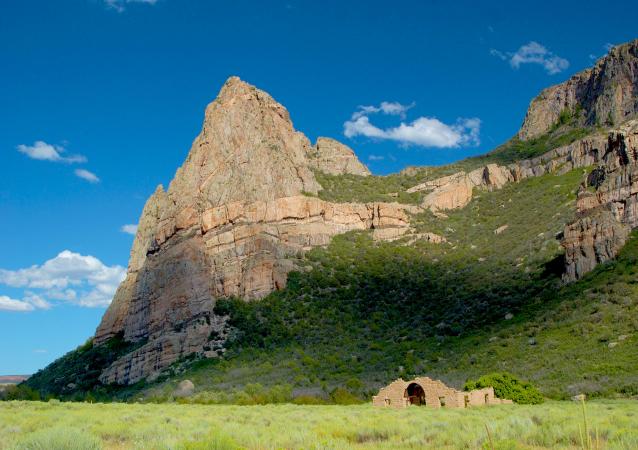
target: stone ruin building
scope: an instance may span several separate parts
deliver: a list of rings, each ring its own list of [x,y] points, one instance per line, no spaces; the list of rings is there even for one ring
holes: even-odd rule
[[[468,391],[460,391],[446,386],[443,382],[426,377],[418,377],[410,381],[405,381],[400,378],[380,390],[378,394],[372,400],[374,406],[397,408],[403,408],[413,405],[435,408],[447,407],[452,408],[466,408],[472,406],[503,404],[511,404],[511,400],[497,398],[492,387]]]

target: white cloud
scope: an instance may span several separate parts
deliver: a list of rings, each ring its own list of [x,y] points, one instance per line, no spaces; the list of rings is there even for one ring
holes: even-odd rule
[[[505,60],[509,59],[508,55],[498,50],[494,49],[490,49],[490,54],[499,58],[500,59],[505,61]]]
[[[381,155],[369,155],[368,158],[371,161],[381,161],[385,159],[385,157]]]
[[[17,300],[11,298],[7,296],[0,296],[0,311],[21,311],[19,312],[31,311],[35,309],[33,305],[25,301]]]
[[[50,301],[59,300],[82,306],[92,307],[107,306],[110,302],[118,286],[125,277],[126,270],[119,265],[107,266],[98,259],[92,256],[85,256],[65,250],[53,258],[40,265],[35,265],[28,268],[13,270],[0,269],[0,284],[16,288],[28,288],[22,301],[14,300],[7,297],[0,297],[0,309],[9,309],[12,305],[15,310],[29,311],[36,308],[47,309],[51,306]],[[30,290],[39,290],[37,294]]]
[[[104,0],[107,7],[121,13],[126,9],[125,6],[127,4],[135,3],[152,5],[156,4],[158,0]]]
[[[508,61],[512,68],[517,69],[523,64],[537,64],[542,66],[548,74],[556,74],[566,70],[569,66],[569,62],[565,59],[554,54],[542,45],[534,41],[532,41],[520,47],[516,52],[504,52],[494,49],[490,49],[490,54],[503,60]]]
[[[43,354],[48,353],[48,350],[44,349],[35,349],[34,348],[33,353]]]
[[[87,181],[91,183],[99,183],[100,179],[93,173],[85,169],[76,169],[74,172],[76,176]]]
[[[135,235],[137,231],[138,225],[136,224],[126,224],[121,227],[120,231],[128,234]]]
[[[344,135],[349,138],[363,136],[377,139],[392,140],[405,145],[416,145],[426,147],[446,148],[480,144],[480,119],[476,118],[467,119],[463,118],[457,120],[456,124],[448,125],[433,117],[420,117],[409,123],[402,122],[399,126],[383,129],[374,125],[370,121],[369,115],[380,112],[389,115],[404,115],[414,104],[406,106],[395,102],[383,102],[379,107],[371,106],[361,106],[352,116],[350,120],[344,123]]]
[[[32,292],[27,292],[23,300],[24,301],[32,305],[36,308],[41,309],[51,309],[51,304],[41,296],[36,294]]]
[[[82,155],[75,155],[63,156],[66,150],[61,146],[49,144],[43,141],[36,141],[32,146],[21,144],[17,146],[17,150],[32,159],[56,162],[73,163],[83,163],[87,161],[86,157]]]
[[[379,106],[359,106],[359,110],[353,114],[352,118],[354,119],[376,113],[382,113],[388,115],[397,115],[403,118],[408,110],[415,106],[414,102],[409,105],[404,105],[400,103],[396,102],[387,102],[383,101]]]
[[[611,43],[608,43],[604,44],[603,48],[608,52],[614,48],[615,46],[615,45]]]

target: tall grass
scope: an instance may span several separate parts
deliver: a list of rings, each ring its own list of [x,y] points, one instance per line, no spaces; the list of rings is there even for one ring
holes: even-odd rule
[[[638,448],[638,408],[634,401],[626,400],[591,401],[587,405],[587,427],[592,447],[581,446],[586,441],[581,404],[574,402],[550,402],[536,406],[504,405],[466,409],[433,409],[413,407],[403,410],[375,408],[370,405],[334,406],[261,405],[255,406],[222,405],[42,403],[38,402],[0,402],[0,449],[96,449],[210,449],[319,448],[338,449],[361,448],[371,449],[430,448],[455,449],[459,448],[514,449],[572,448],[625,449]]]
[[[22,450],[99,450],[103,448],[102,442],[98,437],[76,428],[66,427],[55,427],[39,429],[18,440],[14,448]]]

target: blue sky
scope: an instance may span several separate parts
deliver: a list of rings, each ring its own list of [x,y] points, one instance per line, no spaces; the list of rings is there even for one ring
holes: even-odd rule
[[[0,12],[0,232],[0,374],[34,372],[91,336],[126,266],[132,237],[121,228],[136,223],[145,200],[159,183],[167,185],[200,128],[206,104],[213,100],[225,79],[233,74],[267,91],[289,109],[294,125],[313,141],[319,136],[332,136],[351,146],[375,174],[387,174],[409,165],[440,164],[489,150],[517,132],[530,99],[545,87],[563,81],[604,54],[607,46],[638,37],[638,2],[573,1],[514,4],[519,2],[316,1],[90,0],[17,0],[2,2]]]

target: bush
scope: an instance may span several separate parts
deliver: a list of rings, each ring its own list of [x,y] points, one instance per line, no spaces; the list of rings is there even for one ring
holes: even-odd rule
[[[36,391],[25,385],[11,385],[0,391],[0,400],[25,400],[36,401],[41,399],[39,392]]]
[[[493,387],[496,397],[504,399],[509,399],[519,404],[538,404],[543,403],[544,399],[540,391],[527,381],[523,381],[511,374],[503,372],[504,373],[494,373],[482,376],[477,380],[468,380],[463,388],[467,391],[489,387]]]
[[[31,433],[21,440],[16,447],[22,450],[95,450],[102,449],[101,441],[96,437],[86,432],[73,428],[58,427],[39,430]]]
[[[347,390],[342,388],[335,388],[330,395],[331,399],[335,404],[342,405],[348,405],[359,404],[363,402],[362,400]]]

